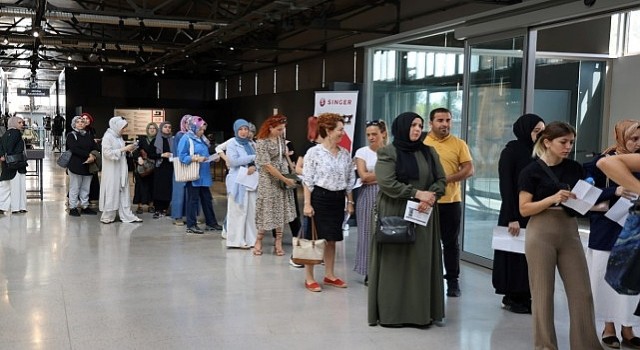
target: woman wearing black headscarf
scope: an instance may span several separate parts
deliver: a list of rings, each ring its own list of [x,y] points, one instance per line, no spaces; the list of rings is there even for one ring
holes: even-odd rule
[[[419,201],[419,211],[426,211],[432,207],[432,212],[427,226],[416,225],[416,241],[412,244],[378,244],[374,234],[370,245],[368,304],[368,321],[369,325],[396,326],[414,326],[423,327],[444,319],[444,293],[441,251],[438,216],[437,199],[445,193],[446,178],[438,156],[434,149],[423,144],[420,139],[423,126],[423,118],[414,113],[408,112],[399,115],[392,123],[393,143],[377,150],[378,159],[374,169],[380,190],[377,199],[375,216],[403,216],[408,200]]]
[[[534,114],[525,114],[518,118],[513,125],[513,131],[517,139],[508,142],[501,153],[499,161],[499,184],[502,201],[498,221],[498,226],[507,227],[510,234],[516,236],[526,227],[529,217],[523,218],[519,212],[517,183],[521,170],[533,161],[533,147],[539,132],[543,131],[545,125],[543,119]],[[495,250],[494,255],[492,279],[496,294],[503,294],[502,307],[515,313],[531,313],[531,297],[529,285],[527,261],[524,254]]]
[[[148,154],[151,159],[155,160],[156,166],[154,171],[153,192],[153,201],[156,210],[152,218],[156,219],[166,215],[168,210],[172,195],[173,167],[170,160],[176,152],[173,148],[174,144],[171,124],[165,121],[160,124],[159,129],[152,144],[153,148],[149,150]]]
[[[14,213],[26,213],[27,200],[26,195],[26,167],[27,169],[25,144],[22,138],[22,133],[25,127],[24,120],[19,117],[15,116],[8,119],[7,124],[8,129],[4,135],[0,139],[0,162],[2,163],[0,177],[0,214],[10,210]],[[14,166],[9,167],[7,163],[9,156],[14,156],[18,157],[23,154],[22,161],[16,161]]]

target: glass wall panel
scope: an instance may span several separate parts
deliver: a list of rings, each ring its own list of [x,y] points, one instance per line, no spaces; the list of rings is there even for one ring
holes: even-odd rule
[[[470,45],[470,61],[467,141],[472,154],[475,171],[475,175],[467,180],[464,207],[464,226],[463,251],[487,259],[492,259],[491,239],[493,228],[496,225],[501,202],[499,190],[498,171],[498,162],[500,153],[505,144],[514,138],[511,129],[512,124],[522,113],[522,69],[524,36]]]

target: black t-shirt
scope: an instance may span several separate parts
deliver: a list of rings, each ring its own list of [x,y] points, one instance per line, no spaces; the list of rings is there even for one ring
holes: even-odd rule
[[[556,193],[561,189],[559,187],[543,169],[541,165],[537,162],[533,162],[524,168],[520,174],[518,184],[518,190],[527,192],[533,195],[532,202],[539,201]],[[561,186],[568,189],[573,188],[577,182],[585,177],[584,169],[580,163],[569,159],[564,159],[560,164],[549,167],[553,173],[557,176]],[[563,207],[567,212],[573,216],[578,214],[573,210]]]

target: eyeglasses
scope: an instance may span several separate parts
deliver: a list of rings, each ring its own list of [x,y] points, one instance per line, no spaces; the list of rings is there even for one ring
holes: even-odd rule
[[[367,127],[372,126],[385,126],[385,122],[382,120],[374,120],[370,121],[367,121],[366,124]]]

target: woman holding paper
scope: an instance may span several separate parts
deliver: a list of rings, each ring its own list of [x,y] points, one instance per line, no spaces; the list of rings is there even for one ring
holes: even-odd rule
[[[611,250],[622,228],[618,223],[604,216],[608,209],[618,202],[619,198],[633,199],[636,195],[609,179],[596,165],[600,159],[615,155],[635,153],[640,149],[640,122],[633,120],[622,120],[615,124],[614,133],[616,144],[606,149],[590,163],[585,164],[587,176],[593,178],[595,186],[603,190],[597,202],[590,213],[590,224],[589,247],[586,254],[593,292],[596,320],[604,323],[604,329],[602,335],[602,342],[610,348],[619,348],[621,343],[616,332],[615,324],[619,324],[621,328],[622,343],[633,348],[640,348],[640,339],[634,335],[633,326],[640,326],[640,319],[633,315],[633,311],[640,300],[640,296],[620,295],[604,281],[605,273]],[[640,173],[635,173],[636,177],[640,177]]]
[[[230,247],[247,249],[255,243],[257,236],[257,232],[255,218],[256,193],[255,188],[251,189],[237,182],[239,176],[253,176],[257,169],[254,162],[256,157],[254,148],[249,137],[249,123],[243,119],[239,119],[234,122],[233,127],[235,137],[229,140],[226,146],[226,151],[227,163],[229,167],[229,172],[226,178],[226,185],[228,196],[227,218],[232,218],[226,222],[226,246]]]
[[[416,241],[412,244],[381,244],[376,242],[375,234],[372,235],[369,266],[368,311],[368,323],[372,326],[379,324],[383,326],[395,327],[410,326],[425,327],[444,318],[444,284],[437,201],[445,192],[446,177],[437,153],[432,147],[423,144],[420,139],[424,123],[423,118],[412,112],[401,113],[393,122],[391,130],[394,138],[392,144],[379,148],[375,171],[379,189],[374,216],[403,216],[409,200],[418,203],[418,211],[425,212],[431,209],[431,216],[426,226],[416,225]]]
[[[170,162],[175,153],[172,131],[172,127],[169,122],[165,121],[159,125],[157,134],[150,145],[148,154],[150,158],[155,161],[153,196],[153,200],[155,208],[155,212],[152,218],[157,219],[167,215],[172,196],[172,186],[174,178],[173,164]]]
[[[518,236],[526,226],[529,219],[521,216],[518,207],[518,177],[521,171],[533,161],[532,153],[534,144],[539,134],[544,128],[544,120],[537,115],[533,114],[525,114],[518,118],[513,125],[513,132],[517,139],[508,142],[500,156],[498,166],[500,194],[502,199],[498,221],[498,226],[505,227],[512,236]],[[504,295],[502,299],[502,308],[515,313],[531,313],[531,298],[526,258],[524,254],[499,250],[494,250],[494,255],[492,275],[492,280],[496,293]]]
[[[570,155],[576,136],[574,128],[565,122],[551,122],[541,133],[534,146],[534,152],[540,158],[523,169],[519,177],[519,208],[523,217],[530,217],[525,238],[525,254],[527,259],[532,302],[534,349],[558,349],[554,323],[554,288],[556,267],[562,279],[569,306],[570,326],[570,348],[583,350],[602,349],[595,330],[593,301],[584,251],[578,231],[576,212],[560,204],[576,197],[569,189],[585,176],[581,164],[566,158]]]

